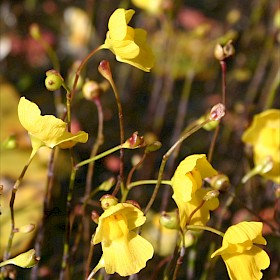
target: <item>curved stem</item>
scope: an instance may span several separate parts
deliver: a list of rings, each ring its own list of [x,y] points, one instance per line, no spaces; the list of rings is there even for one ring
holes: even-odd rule
[[[224,237],[224,233],[218,230],[207,226],[197,225],[187,225],[186,228],[188,230],[202,230],[211,232],[216,234],[222,237]]]

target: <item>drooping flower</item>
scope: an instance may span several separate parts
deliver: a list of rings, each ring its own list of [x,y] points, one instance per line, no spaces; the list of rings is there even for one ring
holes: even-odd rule
[[[264,163],[266,159],[271,159],[273,165],[271,170],[265,173],[262,173],[263,176],[274,181],[279,184],[280,182],[280,109],[269,109],[259,114],[255,115],[252,123],[249,127],[244,133],[241,140],[247,144],[252,145],[253,149],[254,158],[254,162],[256,166]]]
[[[176,203],[179,209],[180,225],[182,229],[186,226],[186,223],[198,225],[204,225],[209,219],[210,215],[208,210],[213,210],[217,208],[219,203],[217,198],[210,199],[212,200],[205,201],[201,208],[193,215],[190,221],[188,221],[191,213],[198,207],[203,203],[203,199],[206,194],[209,190],[200,188],[202,187],[203,179],[207,177],[211,177],[217,174],[217,172],[211,165],[207,160],[205,155],[201,154],[195,154],[187,157],[181,162],[177,168],[171,181],[172,186],[174,193],[172,197]]]
[[[130,64],[144,71],[149,72],[154,64],[154,56],[152,50],[148,46],[146,42],[146,38],[147,34],[145,30],[141,29],[135,29],[129,26],[128,25],[135,11],[131,9],[129,10],[119,8],[111,16],[109,20],[108,26],[108,30],[105,42],[100,48],[112,50],[111,51],[115,54],[118,61]]]
[[[242,222],[228,228],[223,238],[222,247],[215,251],[211,256],[212,258],[220,254],[226,265],[229,276],[231,280],[243,280],[245,279],[258,280],[262,278],[262,270],[266,269],[270,264],[270,259],[266,252],[256,245],[266,245],[266,240],[262,236],[262,230],[263,224],[260,222]]]
[[[146,218],[141,210],[140,210],[135,206],[129,203],[119,203],[112,206],[105,210],[99,218],[98,226],[93,241],[94,245],[101,242],[103,252],[103,256],[97,266],[99,270],[103,266],[108,274],[112,274],[116,272],[122,276],[128,276],[136,273],[146,266],[147,261],[152,258],[154,250],[151,244],[145,239],[132,230],[144,224]]]
[[[88,134],[82,131],[75,134],[66,131],[67,122],[66,123],[52,115],[48,115],[42,116],[40,110],[36,104],[28,100],[24,97],[22,97],[19,102],[18,107],[18,114],[20,122],[22,125],[28,132],[30,136],[33,148],[37,149],[41,146],[47,146],[51,148],[58,146],[63,149],[72,147],[79,142],[84,143],[88,140]]]

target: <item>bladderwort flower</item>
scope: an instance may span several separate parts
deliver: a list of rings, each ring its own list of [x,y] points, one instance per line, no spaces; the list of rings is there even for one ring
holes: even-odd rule
[[[216,197],[203,203],[203,199],[209,190],[210,189],[202,188],[203,178],[215,176],[217,172],[211,165],[207,160],[205,154],[196,154],[187,157],[182,161],[177,168],[171,181],[172,186],[174,193],[172,197],[176,203],[178,207],[179,211],[180,225],[183,230],[187,223],[187,221],[189,225],[205,225],[209,218],[210,217],[209,210],[213,210],[217,208],[219,204],[219,200]],[[203,204],[199,209],[189,220],[191,213],[202,204]]]
[[[165,1],[161,0],[152,0],[154,1],[148,0],[132,0],[132,3],[137,7],[147,11],[148,12],[152,14],[158,14],[162,12],[164,3],[163,2]]]
[[[151,48],[147,45],[146,40],[147,34],[145,30],[137,28],[135,29],[128,25],[135,12],[133,9],[127,10],[119,8],[112,14],[109,20],[108,27],[108,31],[106,37],[105,43],[101,45],[100,49],[109,49],[115,54],[118,61],[130,64],[144,71],[149,72],[154,64],[154,56]]]
[[[261,173],[261,175],[279,184],[280,184],[280,109],[269,109],[259,114],[255,115],[252,123],[244,133],[241,140],[247,144],[252,145],[253,149],[254,159],[255,166],[264,164],[267,158],[272,161],[272,168],[267,172]]]
[[[64,149],[72,147],[79,142],[84,143],[88,140],[88,134],[83,131],[81,131],[75,134],[66,131],[67,122],[66,123],[52,115],[48,115],[42,116],[40,110],[36,104],[28,100],[24,97],[21,97],[18,106],[18,114],[20,122],[24,128],[28,131],[31,139],[33,150],[37,150],[42,146],[46,146],[52,148],[58,146]]]
[[[122,276],[128,276],[136,273],[146,266],[147,261],[152,258],[154,250],[151,244],[145,239],[133,231],[136,228],[144,224],[146,218],[141,210],[140,210],[135,206],[129,203],[118,203],[107,208],[99,218],[98,226],[93,241],[94,244],[101,243],[103,254],[97,266],[95,267],[94,272],[95,272],[104,266],[106,273],[110,274],[117,273]]]
[[[270,261],[269,257],[265,251],[256,245],[266,245],[266,240],[262,236],[262,230],[263,224],[260,222],[242,222],[228,228],[223,238],[222,247],[215,251],[211,256],[212,258],[220,254],[225,263],[229,276],[231,280],[243,280],[245,279],[258,280],[262,278],[262,272],[260,271],[269,267]]]

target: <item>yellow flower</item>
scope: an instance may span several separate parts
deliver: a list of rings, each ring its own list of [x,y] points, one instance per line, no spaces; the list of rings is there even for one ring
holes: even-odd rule
[[[266,240],[262,236],[262,230],[263,224],[260,222],[242,222],[228,228],[223,238],[222,247],[215,251],[211,256],[212,258],[218,255],[221,255],[226,265],[229,276],[231,280],[245,280],[243,279],[257,280],[262,278],[262,274],[260,270],[266,269],[270,264],[270,259],[266,252],[256,245],[266,245]]]
[[[154,250],[150,243],[132,230],[144,224],[146,218],[141,210],[129,203],[119,203],[112,206],[105,210],[103,214],[99,218],[99,223],[93,241],[95,245],[101,242],[103,253],[101,260],[97,266],[98,268],[105,267],[106,273],[110,274],[117,273],[122,276],[128,276],[136,273],[146,266],[147,261],[152,258]]]
[[[280,109],[271,109],[263,112],[254,116],[253,122],[249,128],[245,131],[242,137],[242,141],[253,146],[254,162],[256,166],[264,163],[267,158],[272,159],[273,166],[271,170],[266,173],[262,174],[265,177],[274,181],[279,184],[280,182]]]
[[[209,190],[201,188],[203,183],[202,180],[207,177],[211,177],[217,174],[217,172],[211,165],[207,160],[205,155],[201,154],[187,156],[178,166],[171,181],[174,193],[172,197],[175,201],[177,205],[179,210],[180,224],[182,229],[185,227],[191,213],[203,202],[203,198]],[[213,210],[217,208],[219,203],[217,197],[212,199],[204,202],[203,206],[199,209],[191,219],[192,220],[188,224],[203,225],[209,220],[210,215],[208,210]]]
[[[148,0],[132,0],[132,3],[137,7],[143,9],[152,14],[157,14],[161,12],[162,11],[163,1],[164,0],[152,0],[154,1]]]
[[[61,148],[69,148],[73,146],[78,142],[85,143],[88,138],[88,134],[82,131],[75,134],[70,133],[66,131],[67,124],[61,120],[52,115],[41,116],[41,112],[36,104],[22,97],[19,102],[18,107],[18,114],[20,122],[24,128],[28,131],[31,138],[33,148],[37,149],[42,146],[47,146],[51,148],[58,146]]]
[[[105,43],[99,48],[104,48],[109,49],[115,54],[118,61],[127,63],[132,65],[144,71],[149,72],[154,64],[154,56],[151,50],[146,43],[146,38],[147,34],[145,30],[141,29],[135,29],[127,25],[130,21],[135,11],[131,9],[129,10],[121,9],[117,9],[111,16],[109,20],[108,27],[109,31],[107,33]]]

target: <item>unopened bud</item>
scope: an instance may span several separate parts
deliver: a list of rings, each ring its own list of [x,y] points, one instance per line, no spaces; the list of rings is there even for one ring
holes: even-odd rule
[[[99,97],[100,93],[101,93],[101,89],[98,83],[94,81],[87,81],[83,86],[82,91],[85,98],[85,99],[89,100],[93,100],[95,98]]]
[[[153,152],[159,150],[162,146],[161,142],[157,141],[155,141],[155,142],[149,145],[145,148],[145,153],[148,153]]]
[[[24,268],[28,268],[32,267],[36,265],[40,259],[40,258],[36,256],[36,253],[34,249],[32,249],[15,257],[11,259],[9,259],[0,263],[0,267],[10,264],[11,264]]]
[[[115,183],[115,181],[116,181],[114,177],[112,177],[110,178],[102,183],[103,184],[99,185],[98,189],[100,190],[98,191],[109,191]]]
[[[101,61],[99,65],[98,70],[100,73],[106,80],[111,81],[112,79],[112,75],[109,62],[106,60],[102,60],[104,61]]]
[[[213,199],[219,196],[219,191],[217,190],[212,190],[206,193],[206,194],[203,198],[204,201],[208,201]]]
[[[18,232],[23,233],[28,233],[32,232],[35,228],[35,224],[30,224],[23,226],[19,228],[18,227]]]
[[[94,223],[98,224],[99,220],[99,214],[95,211],[93,210],[91,213],[91,218]]]
[[[32,23],[34,24],[31,24],[29,28],[29,32],[32,38],[36,40],[42,39],[41,38],[41,34],[39,26],[37,23]]]
[[[159,220],[160,224],[166,228],[171,229],[177,229],[181,226],[180,225],[178,214],[177,212],[164,212],[166,211],[162,212]]]
[[[58,90],[61,86],[63,84],[64,80],[58,71],[54,70],[48,70],[46,73],[45,85],[46,87],[49,91],[53,91]]]
[[[137,131],[133,133],[129,139],[127,139],[123,145],[123,148],[133,149],[141,147],[145,145],[144,137],[142,136],[138,136],[138,132]]]
[[[232,44],[232,40],[231,40],[226,43],[227,44],[223,46],[220,44],[218,44],[215,46],[214,53],[215,58],[219,60],[220,61],[222,61],[231,56],[235,53],[235,50]]]
[[[219,104],[214,105],[211,110],[209,118],[210,120],[215,121],[213,120],[217,121],[224,117],[225,113],[225,106],[221,103],[217,103]]]
[[[229,179],[226,175],[222,174],[218,174],[210,179],[209,183],[213,189],[223,192],[227,191],[229,189],[230,185],[230,183]]]
[[[101,202],[101,206],[103,210],[105,210],[111,207],[112,206],[116,205],[118,203],[118,199],[114,196],[107,194],[103,196],[102,196],[100,200]]]

